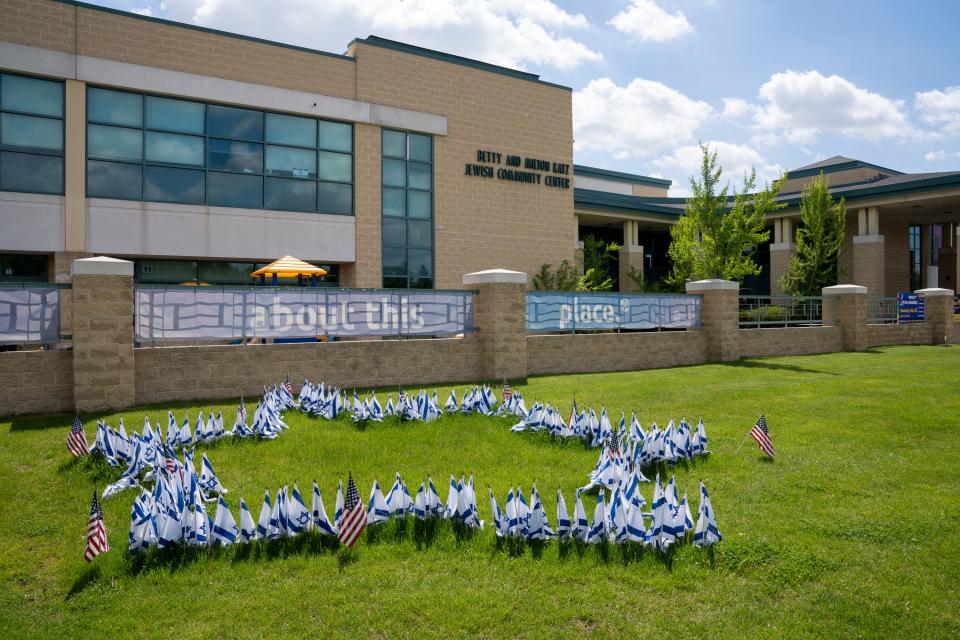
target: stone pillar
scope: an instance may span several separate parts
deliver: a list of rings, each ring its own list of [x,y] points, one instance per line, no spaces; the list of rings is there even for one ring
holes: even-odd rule
[[[72,288],[74,402],[77,412],[95,412],[125,408],[135,404],[133,332],[133,262],[107,257],[93,257],[74,261],[72,267],[73,283]]]
[[[784,290],[779,280],[788,272],[790,263],[796,252],[793,230],[793,221],[789,218],[774,219],[774,240],[770,245],[770,265],[769,269],[770,279],[770,295],[784,295]]]
[[[630,277],[631,269],[636,277],[638,277],[642,280],[644,272],[644,248],[640,245],[625,245],[620,248],[619,255],[619,290],[622,292],[631,292],[640,290],[640,286]]]
[[[842,334],[842,351],[864,351],[868,348],[867,335],[867,287],[856,285],[837,285],[822,288],[823,304],[823,326],[835,326],[840,327]]]
[[[484,377],[491,380],[524,380],[527,376],[527,360],[525,298],[527,277],[525,273],[499,269],[464,274],[463,283],[466,288],[475,289],[479,292],[475,299],[475,324],[482,354]]]
[[[853,271],[851,275],[854,282],[858,285],[866,287],[872,295],[881,296],[886,295],[885,284],[885,259],[884,236],[879,233],[879,214],[877,206],[858,209],[858,233],[853,239],[853,254],[852,259]]]
[[[65,83],[65,123],[64,182],[65,190],[64,245],[67,252],[82,252],[86,250],[86,196],[85,192],[86,180],[86,143],[85,139],[86,127],[86,83],[67,79]]]
[[[926,288],[915,292],[924,300],[924,323],[931,326],[932,344],[943,344],[951,342],[954,329],[953,310],[954,290],[939,288]]]
[[[739,282],[712,279],[686,283],[686,293],[702,295],[701,317],[702,329],[707,335],[707,361],[712,362],[732,361],[740,359],[739,308]]]

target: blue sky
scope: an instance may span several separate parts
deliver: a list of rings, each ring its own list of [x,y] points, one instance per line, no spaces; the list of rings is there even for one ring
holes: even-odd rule
[[[790,2],[778,0],[601,0],[589,3],[558,0],[362,0],[119,0],[98,4],[340,53],[352,38],[374,34],[539,73],[543,79],[574,88],[575,162],[674,179],[673,195],[683,195],[698,160],[697,141],[711,142],[731,180],[753,165],[762,179],[834,155],[843,155],[910,172],[960,170],[960,38],[960,2],[923,0],[897,3],[859,0]]]

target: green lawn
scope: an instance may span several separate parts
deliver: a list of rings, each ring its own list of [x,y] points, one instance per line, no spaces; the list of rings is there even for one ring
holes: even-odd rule
[[[0,621],[3,637],[177,638],[340,637],[606,637],[955,637],[960,624],[960,392],[960,347],[890,347],[865,353],[747,360],[739,363],[627,373],[532,378],[522,389],[524,397],[568,405],[574,393],[580,406],[605,406],[612,413],[635,410],[643,424],[704,415],[712,457],[676,472],[680,491],[690,491],[695,514],[697,480],[707,482],[724,538],[713,555],[685,544],[667,562],[651,553],[575,549],[561,555],[556,543],[515,556],[498,547],[490,530],[460,541],[445,527],[430,544],[420,544],[393,525],[375,538],[362,538],[350,561],[341,566],[336,553],[308,539],[242,552],[226,550],[134,563],[125,552],[132,490],[106,500],[103,507],[113,550],[87,566],[81,556],[93,482],[103,486],[116,472],[88,462],[73,464],[63,442],[73,416],[0,419]],[[584,484],[598,452],[528,434],[511,434],[502,418],[451,417],[426,425],[387,421],[359,431],[346,419],[330,422],[289,411],[290,430],[273,442],[224,442],[205,448],[226,488],[235,514],[242,494],[256,517],[264,489],[296,481],[309,504],[310,481],[318,480],[331,518],[337,478],[351,468],[364,500],[375,477],[386,491],[398,469],[414,492],[422,477],[431,473],[444,500],[449,473],[475,474],[481,516],[490,519],[485,486],[492,485],[501,503],[509,484],[537,482],[552,521],[555,517],[555,487],[562,487],[572,511],[575,487]],[[736,450],[761,411],[765,411],[779,456],[774,464],[761,459],[752,440]],[[144,414],[165,424],[166,404],[122,413],[127,428],[140,429]],[[222,408],[228,425],[234,417],[235,400],[201,408]],[[200,405],[178,405],[174,413],[195,415]],[[96,416],[86,416],[88,438],[92,441]]]

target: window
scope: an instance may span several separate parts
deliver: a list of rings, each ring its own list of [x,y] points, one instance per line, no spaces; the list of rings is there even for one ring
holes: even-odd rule
[[[253,271],[265,265],[264,263],[204,261],[150,260],[138,260],[135,264],[135,278],[138,283],[150,284],[216,286],[252,286],[258,284],[258,280],[249,276]],[[318,265],[327,271],[327,275],[318,278],[317,282],[318,286],[337,286],[339,279],[339,265]],[[278,280],[278,286],[298,286],[297,278],[282,278]],[[309,279],[305,279],[304,285],[309,287]]]
[[[353,125],[221,105],[90,87],[87,96],[87,195],[97,197],[353,215]],[[50,140],[51,134],[31,133],[33,140]]]
[[[64,91],[62,82],[52,81],[9,74],[0,74],[0,190],[52,194],[64,194]]]
[[[6,254],[0,256],[0,282],[48,282],[48,257],[43,255]]]
[[[382,134],[382,257],[383,286],[387,288],[430,288],[434,287],[433,216],[433,175],[432,138],[428,136],[383,129]]]
[[[922,288],[921,260],[921,229],[920,225],[911,224],[908,231],[909,251],[909,285],[911,291]]]

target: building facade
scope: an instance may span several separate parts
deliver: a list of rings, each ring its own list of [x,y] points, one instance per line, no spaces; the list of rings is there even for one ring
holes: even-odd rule
[[[573,164],[571,90],[530,74],[372,36],[353,41],[342,56],[71,2],[48,0],[0,0],[0,280],[69,282],[69,264],[78,257],[105,255],[134,260],[137,281],[180,284],[245,284],[256,267],[287,253],[328,268],[325,285],[360,287],[457,288],[464,274],[496,267],[534,273],[543,265],[576,260],[584,237],[591,235],[621,244],[616,273],[620,289],[632,290],[636,276],[653,283],[668,272],[669,229],[683,210],[683,200],[667,197],[670,181]],[[791,172],[782,197],[789,206],[770,217],[771,243],[757,250],[765,274],[745,286],[758,293],[775,293],[793,250],[800,187],[821,170],[829,175],[834,192],[847,198],[850,226],[842,266],[843,277],[883,294],[931,286],[956,288],[960,173],[909,175],[841,157]]]

